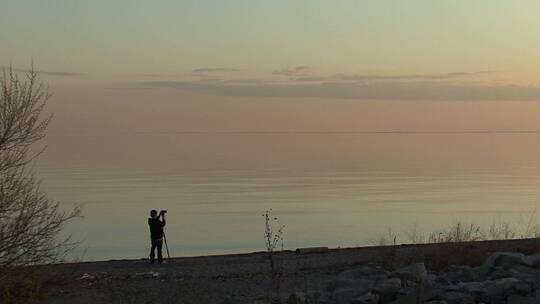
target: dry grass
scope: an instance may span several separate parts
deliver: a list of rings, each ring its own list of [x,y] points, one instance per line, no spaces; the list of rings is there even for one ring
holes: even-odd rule
[[[495,240],[505,240],[529,238],[536,238],[540,237],[540,219],[535,210],[525,215],[520,215],[518,220],[513,223],[496,220],[486,227],[474,223],[460,222],[459,221],[445,228],[424,234],[416,222],[404,235],[406,236],[405,242],[400,242],[400,235],[391,229],[375,240],[374,245],[384,246],[397,245],[398,243],[405,244],[419,244],[450,243]]]
[[[388,269],[394,269],[420,261],[429,262],[432,269],[444,269],[451,265],[470,265],[478,262],[483,257],[471,257],[469,253],[471,247],[470,242],[481,241],[490,241],[535,238],[540,237],[540,227],[537,212],[535,211],[519,216],[518,220],[513,223],[496,220],[486,227],[473,223],[457,222],[445,228],[425,234],[416,223],[404,234],[406,242],[400,242],[398,234],[390,229],[374,241],[374,245],[384,246],[380,259],[381,264]],[[417,246],[398,246],[398,244],[410,245],[431,244],[440,244],[445,246],[436,246],[428,259]]]

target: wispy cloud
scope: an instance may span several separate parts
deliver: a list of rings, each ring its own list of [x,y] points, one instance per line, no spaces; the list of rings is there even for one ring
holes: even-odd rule
[[[198,68],[191,71],[195,74],[204,73],[208,73],[225,72],[231,72],[240,71],[239,69],[227,68]]]
[[[218,82],[214,83],[194,82],[159,81],[150,81],[138,84],[145,87],[165,87],[218,96],[246,96],[288,98],[317,98],[340,99],[369,100],[401,100],[406,101],[410,100],[443,101],[488,101],[535,100],[540,101],[540,87],[532,86],[475,84],[459,83],[443,83],[435,81],[418,81],[410,82],[390,81],[371,83],[351,83],[337,82],[315,83],[254,83],[246,84]]]
[[[143,77],[154,78],[158,78],[169,77],[172,75],[161,74],[147,73],[145,74],[144,74],[139,75]]]
[[[392,81],[407,80],[443,80],[454,79],[484,74],[491,73],[486,71],[479,72],[457,72],[437,74],[421,74],[399,75],[357,75],[359,74],[347,75],[345,74],[337,75],[337,78],[341,80],[358,81],[367,81],[388,80]]]
[[[69,77],[86,75],[85,73],[73,72],[53,71],[35,70],[36,73],[45,75],[58,76]],[[30,69],[12,68],[13,71],[25,73],[30,71]],[[9,67],[4,66],[1,68],[8,69],[9,69]]]
[[[306,82],[329,81],[401,81],[412,81],[435,80],[452,80],[487,74],[492,73],[488,71],[481,71],[479,72],[458,72],[435,74],[412,74],[392,75],[370,74],[338,74],[330,76],[308,76],[298,77],[294,79],[295,81]]]
[[[223,83],[230,84],[242,84],[246,85],[251,84],[251,85],[255,84],[259,84],[258,85],[271,83],[271,81],[264,80],[258,79],[231,79],[229,80],[222,80]]]
[[[389,74],[345,74],[345,73],[330,75],[316,75],[316,73],[312,73],[312,69],[307,66],[297,66],[291,68],[289,67],[274,71],[271,73],[274,75],[288,76],[290,80],[298,82],[366,82],[375,81],[379,82],[388,81],[407,81],[450,80],[454,80],[462,78],[466,78],[491,73],[490,71],[470,72],[459,72],[428,74],[399,74],[395,75]]]
[[[283,68],[279,70],[274,71],[271,73],[275,75],[290,76],[305,76],[310,69],[310,67],[306,66],[297,66],[295,67],[291,67]]]
[[[324,81],[335,80],[337,79],[333,77],[321,76],[301,76],[303,77],[298,77],[293,79],[294,81],[303,82],[319,82]]]
[[[441,101],[452,100],[458,101],[505,100],[540,100],[540,86],[503,85],[496,83],[482,81],[482,76],[494,73],[490,71],[463,71],[443,73],[421,74],[336,74],[328,76],[314,74],[309,66],[296,66],[275,71],[271,74],[289,76],[285,79],[265,79],[261,78],[235,79],[229,79],[214,75],[210,78],[196,81],[147,81],[138,83],[142,87],[164,87],[218,96],[243,96],[289,98],[316,98],[339,99],[368,100],[421,100]],[[206,68],[197,70],[201,72],[231,70],[222,68],[214,69]]]

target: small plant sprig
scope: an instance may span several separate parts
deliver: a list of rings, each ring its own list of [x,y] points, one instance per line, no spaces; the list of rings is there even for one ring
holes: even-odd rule
[[[264,236],[266,249],[270,265],[270,273],[272,284],[276,297],[279,298],[281,283],[281,278],[283,275],[283,260],[281,256],[276,255],[277,248],[283,251],[284,245],[283,234],[285,226],[280,224],[277,217],[272,216],[272,209],[269,209],[262,215],[265,219],[265,229]]]

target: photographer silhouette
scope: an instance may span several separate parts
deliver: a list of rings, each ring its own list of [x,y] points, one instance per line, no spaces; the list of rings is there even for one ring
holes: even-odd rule
[[[166,224],[165,217],[166,210],[161,210],[158,216],[157,210],[150,210],[150,217],[148,221],[151,237],[151,241],[150,262],[154,264],[155,258],[155,251],[157,247],[157,251],[158,263],[160,264],[163,262],[162,249],[164,237],[164,233],[163,228]]]

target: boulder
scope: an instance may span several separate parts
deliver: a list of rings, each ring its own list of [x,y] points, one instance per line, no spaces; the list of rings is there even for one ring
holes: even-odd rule
[[[295,292],[289,295],[286,302],[288,304],[296,304],[319,303],[326,303],[326,301],[330,295],[327,293],[322,292],[318,290],[314,290],[310,291],[306,292],[308,293],[300,292]]]
[[[508,252],[500,252],[492,255],[485,261],[481,267],[482,271],[486,272],[499,267],[506,269],[510,268],[516,265],[523,265],[532,266],[531,262],[526,257],[526,256],[520,253]]]
[[[472,296],[476,302],[485,302],[489,301],[488,291],[488,287],[494,284],[492,281],[485,281],[483,282],[472,282],[460,283],[456,286],[459,287],[459,291],[464,292]]]
[[[363,294],[366,293],[371,290],[374,285],[374,281],[367,279],[358,279],[360,280],[353,281],[353,288],[357,290]]]
[[[520,294],[528,294],[532,291],[530,285],[515,278],[505,278],[496,281],[495,284],[496,287],[502,289],[510,290],[513,292]]]
[[[390,273],[376,267],[366,266],[356,268],[339,273],[336,280],[331,281],[326,287],[327,292],[322,294],[324,303],[349,304],[415,304],[420,303],[443,304],[467,304],[480,303],[503,304],[523,304],[540,303],[540,255],[528,256],[517,253],[508,253],[504,252],[494,254],[488,258],[482,266],[474,268],[466,266],[449,267],[449,271],[437,274],[433,273],[428,274],[423,263],[413,264]],[[303,304],[307,301],[311,302],[311,297],[298,295],[290,298],[290,304]]]
[[[474,304],[475,302],[474,298],[470,294],[463,292],[449,291],[451,292],[447,292],[440,295],[440,298],[446,302],[448,304]]]
[[[332,298],[335,302],[337,304],[350,304],[358,298],[366,294],[367,292],[368,291],[363,291],[353,288],[350,288],[346,289],[341,289],[337,290],[332,294]]]
[[[531,267],[540,268],[540,254],[538,253],[527,257],[527,261],[528,263]]]
[[[531,289],[530,285],[515,278],[503,278],[495,281],[492,285],[487,288],[487,296],[493,301],[502,301],[511,295],[526,295],[530,293]]]
[[[338,276],[338,279],[347,280],[370,279],[380,279],[385,278],[389,276],[388,272],[382,269],[369,266],[363,266],[361,267],[341,272]]]
[[[400,269],[395,271],[393,274],[397,277],[404,281],[409,281],[417,283],[419,282],[423,282],[426,280],[427,276],[427,271],[425,267],[424,263],[417,263]]]
[[[432,280],[431,281],[432,284],[438,286],[450,286],[458,282],[451,282],[451,281],[447,279],[445,275],[441,275],[441,276],[436,277]],[[455,281],[460,281],[458,280],[457,280]]]
[[[448,271],[441,276],[450,282],[454,283],[463,282],[469,282],[478,281],[480,277],[480,274],[477,268],[473,268],[469,266],[451,266]]]
[[[532,266],[520,265],[516,265],[506,270],[508,275],[515,278],[528,282],[533,283],[540,281],[540,268],[530,267]]]
[[[299,292],[295,292],[288,297],[287,304],[306,304],[306,295],[303,293]]]
[[[406,293],[408,294],[398,296],[396,300],[390,303],[393,304],[417,304],[418,302],[423,303],[433,299],[434,298],[434,294],[433,290],[429,287],[427,286],[423,286],[422,288],[415,290],[417,291]]]
[[[388,303],[396,299],[397,294],[401,291],[401,280],[398,278],[390,278],[384,280],[376,281],[372,287],[372,291],[379,295],[380,299],[380,303]]]
[[[439,288],[437,289],[444,291],[442,292],[455,291],[462,291],[462,288],[458,285],[450,284],[452,285],[442,286],[438,286]]]
[[[519,295],[510,295],[507,299],[507,304],[540,304],[540,299],[539,299],[535,297],[530,297]]]
[[[354,280],[350,279],[339,279],[339,278],[326,282],[326,291],[331,292],[342,289],[358,289],[362,290],[366,292],[370,290],[374,284],[374,280],[364,279],[358,279]]]
[[[338,278],[338,279],[331,280],[326,283],[326,291],[331,292],[333,292],[340,289],[345,289],[352,288],[358,283],[353,280],[348,279],[348,280]]]
[[[367,293],[354,299],[351,303],[352,304],[375,304],[379,303],[379,295],[375,293],[369,292]]]
[[[512,277],[512,271],[511,271],[508,269],[498,268],[496,268],[487,273],[487,275],[484,275],[481,280],[496,280],[504,278]]]

